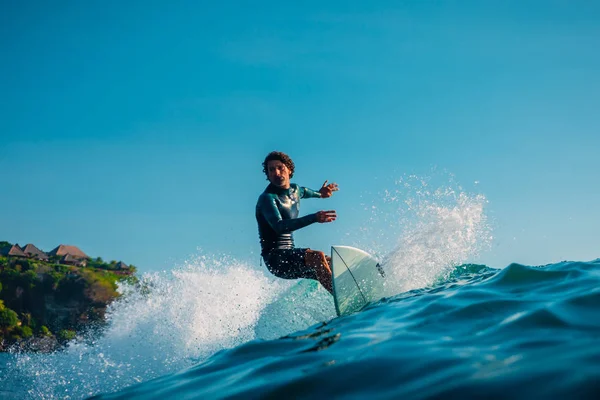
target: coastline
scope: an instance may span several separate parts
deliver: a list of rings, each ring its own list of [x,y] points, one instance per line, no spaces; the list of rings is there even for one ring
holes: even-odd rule
[[[6,242],[0,242],[0,296],[0,351],[51,352],[61,348],[64,344],[87,331],[104,326],[106,307],[121,295],[117,292],[118,282],[136,283],[137,279],[135,275],[136,268],[117,261],[105,262],[100,257],[91,258],[74,246],[61,245],[46,254],[30,244],[23,248]]]

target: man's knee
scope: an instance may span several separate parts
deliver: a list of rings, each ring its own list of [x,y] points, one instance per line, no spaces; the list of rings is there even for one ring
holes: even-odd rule
[[[325,255],[324,252],[320,251],[310,250],[310,249],[306,251],[306,255],[305,257],[307,265],[309,264],[314,266],[318,265],[327,264],[327,260]]]

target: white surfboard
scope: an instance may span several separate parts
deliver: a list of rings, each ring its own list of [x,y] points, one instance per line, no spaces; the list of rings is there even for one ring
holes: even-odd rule
[[[333,286],[335,307],[338,316],[346,315],[359,310],[367,304],[382,299],[385,280],[385,272],[377,261],[371,255],[364,251],[350,246],[331,246],[331,264],[333,279]]]

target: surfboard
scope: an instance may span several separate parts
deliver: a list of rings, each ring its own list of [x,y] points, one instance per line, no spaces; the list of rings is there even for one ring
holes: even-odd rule
[[[331,246],[331,266],[333,278],[333,287],[335,307],[338,316],[346,315],[359,310],[367,304],[382,299],[385,280],[385,272],[381,266],[375,258],[363,250],[348,246]]]

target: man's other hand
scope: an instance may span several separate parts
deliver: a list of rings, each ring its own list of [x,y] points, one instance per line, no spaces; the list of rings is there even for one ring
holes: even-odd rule
[[[328,184],[328,180],[326,180],[322,186],[319,191],[321,195],[322,198],[327,198],[331,197],[333,192],[339,190],[337,184],[335,183]]]
[[[334,210],[330,210],[328,211],[320,211],[316,213],[318,223],[326,223],[335,221],[337,217],[336,211]]]

